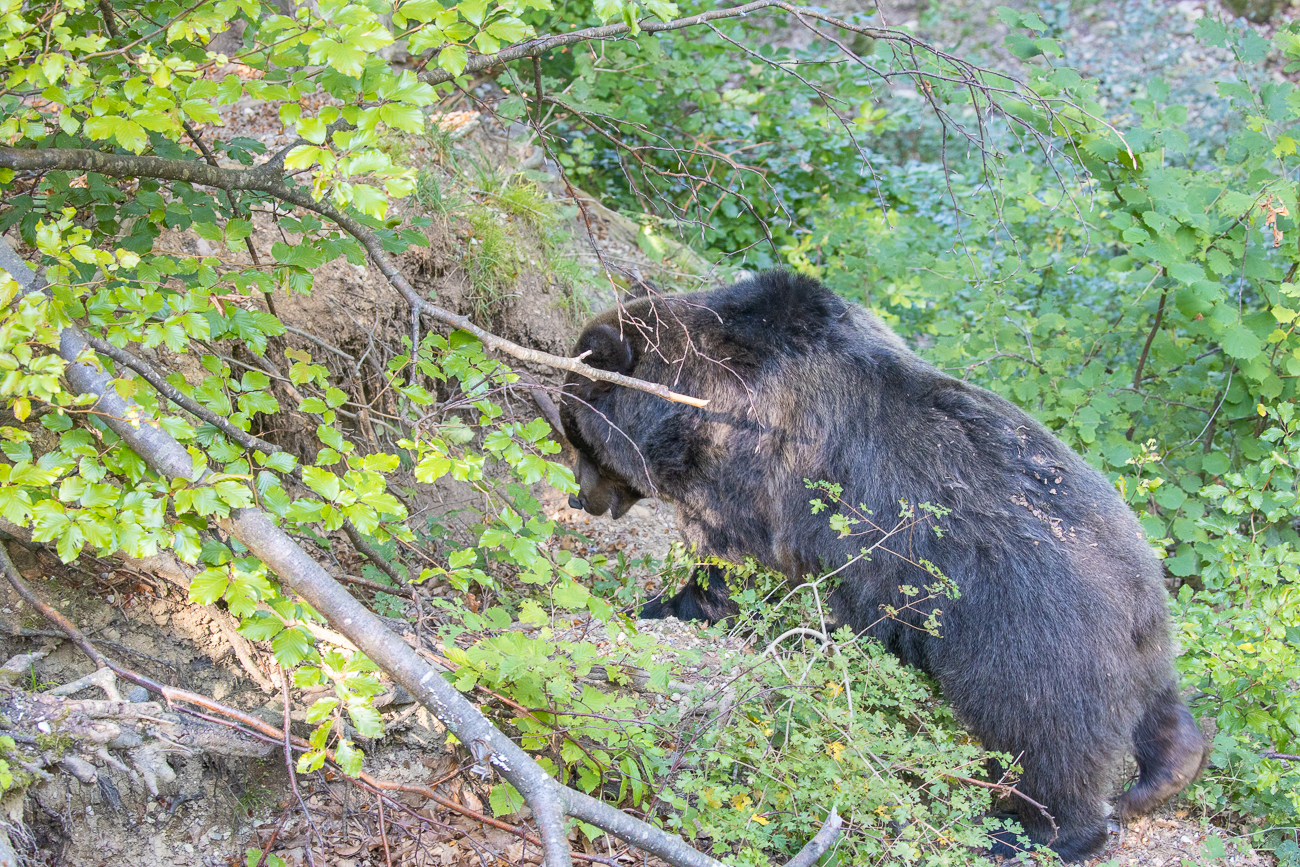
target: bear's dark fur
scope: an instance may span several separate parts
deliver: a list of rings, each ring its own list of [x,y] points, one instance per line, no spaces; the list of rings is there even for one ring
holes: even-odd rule
[[[1071,861],[1097,852],[1106,844],[1106,796],[1125,751],[1135,753],[1140,776],[1116,804],[1121,817],[1142,813],[1187,785],[1204,766],[1206,742],[1179,696],[1161,567],[1145,541],[1138,522],[1107,480],[1017,406],[981,388],[948,376],[918,357],[884,324],[807,277],[773,271],[726,288],[691,295],[641,298],[594,318],[575,345],[588,363],[710,400],[703,409],[570,374],[561,411],[565,433],[578,452],[576,507],[620,517],[640,496],[658,496],[675,503],[684,534],[702,552],[735,562],[749,555],[794,579],[842,566],[871,540],[832,532],[825,514],[813,515],[805,479],[841,484],[845,504],[863,504],[886,526],[898,518],[900,501],[945,507],[941,539],[928,530],[907,534],[890,555],[880,551],[845,568],[831,604],[839,621],[876,637],[900,658],[933,676],[965,725],[987,748],[1021,757],[1020,791],[1047,806],[1058,828],[1023,800],[1013,806],[1029,836]],[[695,579],[675,597],[647,604],[642,615],[716,620],[736,612],[716,571],[703,589]],[[934,582],[915,564],[924,558],[956,583],[961,595],[941,601],[940,638],[926,632],[899,587]],[[993,848],[1002,855],[1013,851],[1004,833]],[[882,618],[882,605],[900,610]]]

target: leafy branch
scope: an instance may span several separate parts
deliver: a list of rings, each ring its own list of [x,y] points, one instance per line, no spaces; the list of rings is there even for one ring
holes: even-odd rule
[[[359,241],[391,285],[403,296],[416,316],[422,316],[473,334],[488,348],[527,362],[536,363],[622,386],[641,390],[674,402],[703,407],[709,402],[674,392],[662,385],[591,367],[580,360],[558,356],[519,345],[479,327],[468,318],[422,300],[385,251],[378,236],[355,217],[282,181],[282,170],[269,162],[248,170],[215,167],[196,160],[178,160],[159,157],[109,154],[94,150],[65,148],[30,150],[0,147],[0,169],[19,171],[67,170],[96,173],[117,178],[152,178],[190,183],[224,190],[260,192],[327,217]]]

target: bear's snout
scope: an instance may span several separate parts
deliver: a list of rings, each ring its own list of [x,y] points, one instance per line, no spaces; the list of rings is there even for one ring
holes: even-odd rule
[[[568,498],[568,504],[571,509],[580,510],[585,510],[587,506],[585,499],[579,496],[571,495]]]

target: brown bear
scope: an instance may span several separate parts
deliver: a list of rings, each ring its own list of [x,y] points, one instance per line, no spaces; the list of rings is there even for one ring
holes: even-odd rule
[[[641,497],[656,496],[675,503],[685,538],[703,553],[736,562],[748,556],[794,579],[843,567],[830,604],[838,621],[879,640],[899,658],[933,676],[964,725],[986,748],[1020,757],[1019,791],[1046,806],[1053,819],[1020,798],[1012,805],[1030,839],[1073,861],[1099,852],[1106,843],[1107,796],[1125,752],[1135,755],[1140,775],[1115,805],[1121,818],[1143,813],[1192,782],[1207,759],[1206,741],[1180,698],[1161,567],[1135,517],[1108,480],[1018,407],[991,392],[947,375],[916,355],[882,322],[806,277],[775,270],[715,291],[637,299],[592,319],[574,348],[591,366],[662,384],[710,402],[702,409],[570,373],[560,409],[564,432],[578,454],[576,508],[619,517]],[[908,533],[906,555],[860,557],[864,539],[831,531],[826,514],[813,514],[808,479],[842,486],[842,499],[886,520],[898,515],[900,502],[941,506],[940,532]],[[678,595],[648,603],[641,615],[717,620],[737,612],[722,576],[713,569],[706,583],[697,574]],[[919,564],[929,562],[960,591],[944,601],[937,636],[902,587],[933,581]],[[995,834],[994,853],[1014,853],[1014,834]]]

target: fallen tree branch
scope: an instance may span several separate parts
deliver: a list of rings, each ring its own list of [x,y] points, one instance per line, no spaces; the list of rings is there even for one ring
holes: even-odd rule
[[[494,727],[481,712],[411,647],[336,581],[265,513],[255,508],[236,509],[216,524],[240,541],[292,590],[439,719],[469,751],[479,765],[492,768],[513,785],[533,811],[543,849],[545,867],[571,867],[572,859],[565,828],[565,817],[572,817],[596,826],[631,845],[678,867],[725,867],[723,863],[695,849],[679,838],[556,781],[519,746]],[[154,423],[140,405],[117,394],[110,374],[81,360],[91,350],[77,328],[69,325],[61,330],[59,354],[67,363],[63,376],[78,393],[96,396],[95,412],[155,471],[170,479],[198,481],[188,450]],[[18,259],[0,237],[0,262],[27,292],[37,286],[37,274]],[[834,810],[808,846],[813,847],[838,833]],[[114,667],[82,637],[82,649],[104,666]],[[11,583],[22,581],[9,561],[4,569]],[[165,696],[167,687],[143,684]],[[70,622],[68,635],[80,634]]]

